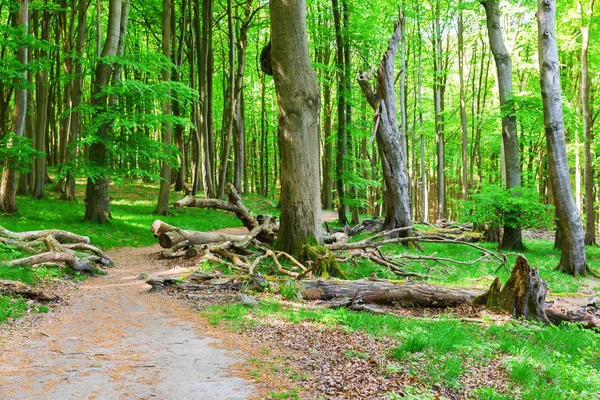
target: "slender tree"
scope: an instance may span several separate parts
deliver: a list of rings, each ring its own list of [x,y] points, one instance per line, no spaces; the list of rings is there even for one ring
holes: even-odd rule
[[[594,209],[594,198],[595,198],[593,177],[594,175],[593,162],[591,149],[592,139],[592,121],[590,107],[590,94],[589,71],[588,53],[589,43],[589,26],[593,14],[594,4],[594,0],[590,0],[586,11],[585,2],[581,0],[580,4],[582,15],[582,24],[580,28],[582,39],[582,45],[580,58],[581,66],[580,98],[583,121],[584,139],[584,180],[586,221],[585,230],[585,245],[594,245],[596,242],[596,225]]]
[[[303,245],[312,240],[318,243],[322,243],[319,165],[319,123],[320,97],[315,74],[310,63],[306,23],[306,1],[302,0],[292,2],[283,0],[272,0],[270,4],[271,16],[271,52],[273,72],[279,111],[279,139],[281,167],[281,195],[280,199],[281,223],[277,243],[279,249],[299,256]]]
[[[28,59],[28,49],[25,41],[25,37],[28,33],[29,17],[29,0],[20,0],[18,9],[15,20],[15,25],[21,29],[23,43],[16,52],[16,56],[22,68],[15,80],[16,87],[14,105],[12,117],[11,130],[17,137],[23,137],[25,126],[27,111],[27,97],[28,75],[27,69]],[[17,184],[17,172],[10,159],[3,165],[2,184],[0,188],[0,205],[3,212],[9,214],[17,212],[16,198]]]
[[[503,30],[500,20],[501,13],[499,0],[486,0],[481,2],[486,12],[486,19],[490,46],[496,65],[500,103],[502,118],[502,137],[505,161],[506,187],[510,189],[521,185],[521,176],[519,150],[517,135],[517,124],[513,99],[512,70],[512,64],[511,57],[504,43]],[[524,249],[520,227],[515,220],[511,226],[505,226],[501,246],[504,249],[520,250]]]
[[[160,187],[156,212],[159,215],[170,215],[169,204],[169,197],[171,181],[171,167],[168,161],[164,160],[161,167],[161,176]],[[173,7],[172,0],[162,0],[162,52],[166,59],[171,59],[171,26]],[[163,125],[162,139],[163,143],[166,147],[171,145],[172,139],[172,126],[167,120]],[[170,98],[166,98],[163,103],[163,111],[164,115],[169,116],[172,111],[172,104]],[[162,80],[167,83],[171,80],[171,73],[170,66],[166,66],[162,72]]]
[[[97,134],[99,139],[89,146],[89,158],[90,166],[97,171],[93,176],[88,177],[86,189],[86,202],[85,219],[93,222],[104,223],[110,218],[109,179],[107,175],[108,164],[107,149],[106,145],[102,140],[107,139],[109,129],[108,122],[104,122],[99,126]],[[114,57],[117,53],[119,44],[122,8],[122,0],[110,0],[107,34],[100,58],[96,67],[93,85],[92,105],[96,108],[96,112],[106,111],[108,98],[104,90],[110,81],[113,69],[112,65],[106,61],[106,57]]]
[[[584,245],[584,233],[580,215],[573,196],[570,180],[569,164],[567,157],[562,101],[558,52],[555,24],[556,0],[539,0],[537,13],[538,31],[538,43],[540,78],[544,115],[544,119],[548,156],[548,166],[557,218],[557,223],[561,236],[561,246],[562,254],[558,269],[574,276],[585,274],[587,269]]]

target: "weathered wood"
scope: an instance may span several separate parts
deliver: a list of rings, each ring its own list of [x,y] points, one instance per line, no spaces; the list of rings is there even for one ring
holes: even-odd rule
[[[408,281],[404,282],[393,282],[385,280],[375,280],[367,279],[352,281],[333,279],[310,279],[297,281],[301,288],[303,297],[310,300],[328,300],[346,297],[352,298],[358,292],[364,303],[394,303],[406,307],[414,306],[439,308],[452,307],[465,303],[471,302],[478,296],[484,294],[486,290],[437,285],[428,283]]]
[[[55,262],[61,262],[66,264],[74,270],[83,271],[88,271],[92,269],[92,263],[87,259],[80,259],[73,253],[49,251],[44,253],[6,262],[5,265],[10,267],[31,266],[44,263]]]
[[[218,243],[228,241],[240,241],[245,239],[246,235],[232,235],[223,233],[191,231],[175,229],[175,230],[163,233],[159,236],[159,244],[164,248],[169,248],[185,240],[189,242],[190,245],[199,245],[213,243]]]
[[[21,296],[25,298],[32,299],[38,301],[55,301],[59,300],[59,296],[48,294],[41,290],[42,289],[32,287],[24,283],[19,281],[7,280],[0,280],[0,294],[7,295],[12,295]]]
[[[571,309],[564,307],[564,303],[558,302],[548,302],[545,309],[545,313],[551,322],[557,324],[564,322],[581,323],[585,327],[589,329],[600,327],[600,310],[596,307],[591,305],[583,306],[579,308]]]
[[[83,236],[67,231],[55,229],[42,230],[38,231],[18,232],[12,232],[0,226],[0,235],[11,239],[23,241],[32,241],[52,235],[59,243],[84,243],[89,244],[90,240],[88,236]]]
[[[518,254],[516,262],[509,279],[497,295],[497,304],[501,309],[511,314],[516,318],[537,319],[544,322],[550,323],[544,311],[545,301],[547,289],[547,283],[540,278],[537,269],[531,268],[524,256]],[[493,308],[496,304],[490,304],[491,296],[488,302],[488,307]]]
[[[227,183],[226,190],[228,197],[228,202],[218,199],[201,199],[188,195],[174,204],[174,208],[178,209],[182,207],[193,207],[214,209],[218,209],[233,212],[242,222],[245,227],[250,231],[259,225],[256,219],[243,203],[239,195],[231,183]]]

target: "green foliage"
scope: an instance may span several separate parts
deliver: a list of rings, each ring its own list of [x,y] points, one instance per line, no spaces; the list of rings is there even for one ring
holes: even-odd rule
[[[18,172],[25,173],[30,171],[34,158],[44,157],[46,153],[38,151],[33,148],[31,139],[21,137],[12,132],[0,139],[0,163],[4,164],[7,163]]]
[[[280,294],[286,299],[292,300],[296,300],[300,298],[300,290],[299,286],[292,281],[287,281],[280,286]]]
[[[493,226],[502,226],[532,228],[548,228],[552,226],[554,213],[552,206],[541,204],[538,199],[538,194],[534,189],[515,187],[508,190],[493,184],[483,185],[481,190],[477,192],[471,192],[471,198],[463,202],[463,219],[477,224]]]

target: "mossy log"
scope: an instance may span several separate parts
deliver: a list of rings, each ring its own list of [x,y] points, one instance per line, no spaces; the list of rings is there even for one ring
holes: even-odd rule
[[[486,292],[485,290],[459,287],[452,287],[412,281],[398,282],[376,279],[367,279],[350,281],[334,279],[310,279],[297,281],[302,290],[302,296],[309,300],[329,300],[347,297],[351,298],[357,295],[366,303],[392,303],[406,307],[413,306],[439,308],[454,307],[460,304],[469,303]]]

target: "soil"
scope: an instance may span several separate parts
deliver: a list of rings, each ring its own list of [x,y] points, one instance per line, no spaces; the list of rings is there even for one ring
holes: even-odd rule
[[[0,332],[0,399],[199,399],[244,399],[255,396],[253,385],[231,373],[232,365],[247,358],[241,353],[224,348],[223,344],[237,341],[232,334],[215,330],[186,305],[171,298],[150,293],[145,282],[147,276],[171,274],[178,275],[185,271],[178,267],[165,271],[165,262],[155,255],[161,250],[158,246],[147,248],[121,248],[108,253],[116,263],[108,275],[91,278],[75,290],[68,290],[66,301],[58,309]]]

